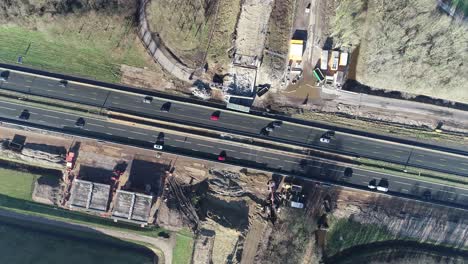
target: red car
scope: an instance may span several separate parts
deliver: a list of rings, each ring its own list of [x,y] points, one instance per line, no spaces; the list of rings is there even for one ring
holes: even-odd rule
[[[218,111],[214,111],[216,112],[213,112],[210,118],[210,120],[215,121],[219,120],[220,114],[222,112]]]
[[[226,159],[226,153],[227,152],[223,151],[219,154],[218,159],[218,161],[225,161]]]

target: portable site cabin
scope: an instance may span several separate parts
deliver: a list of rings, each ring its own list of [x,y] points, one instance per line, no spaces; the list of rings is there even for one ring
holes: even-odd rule
[[[331,70],[336,71],[338,69],[339,63],[339,56],[340,52],[338,51],[334,51],[332,52],[331,65]]]
[[[323,50],[321,56],[321,58],[320,69],[326,71],[328,67],[328,50]]]

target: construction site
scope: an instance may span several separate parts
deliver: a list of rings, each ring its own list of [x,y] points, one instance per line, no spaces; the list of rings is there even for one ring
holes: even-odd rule
[[[2,130],[1,137],[5,140],[1,152],[12,161],[26,161],[31,165],[57,169],[61,167],[62,177],[59,181],[39,179],[34,183],[33,200],[40,203],[53,204],[70,210],[84,212],[119,223],[124,222],[141,227],[159,226],[171,231],[190,230],[195,234],[194,249],[191,258],[193,263],[317,263],[322,260],[337,259],[339,253],[360,246],[388,240],[417,241],[424,243],[435,241],[454,248],[452,259],[460,259],[456,250],[468,246],[465,237],[468,224],[464,211],[434,204],[326,184],[319,182],[214,162],[189,158],[153,150],[143,150],[121,145],[90,140],[76,140],[72,137],[39,133],[10,128]],[[427,249],[412,245],[413,249],[433,262],[427,254]],[[454,230],[450,233],[438,231],[446,229]],[[434,245],[437,255],[440,249]]]

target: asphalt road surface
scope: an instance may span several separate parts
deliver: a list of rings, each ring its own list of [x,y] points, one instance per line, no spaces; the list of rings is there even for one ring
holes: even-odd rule
[[[219,121],[210,121],[210,116],[219,109],[192,104],[158,98],[153,98],[152,103],[143,103],[144,95],[136,95],[102,89],[72,82],[63,85],[56,79],[14,72],[9,72],[8,81],[0,81],[0,88],[63,100],[76,102],[134,114],[183,124],[213,129],[250,136],[261,137],[260,131],[274,120],[230,111],[221,111]],[[336,132],[330,143],[321,143],[320,139],[327,130],[291,123],[285,121],[281,128],[277,128],[267,137],[274,141],[296,144],[335,152],[391,162],[432,170],[464,176],[468,176],[468,157],[460,155],[445,153],[399,144]],[[160,107],[167,102],[171,102],[170,112],[162,112]]]
[[[431,191],[432,199],[464,206],[468,205],[468,189],[459,188],[438,184],[423,182],[398,176],[352,168],[352,173],[350,177],[345,176],[344,172],[346,168],[333,162],[315,158],[305,158],[267,149],[263,150],[258,150],[247,145],[233,144],[227,141],[223,142],[158,131],[157,128],[141,128],[130,125],[114,123],[104,119],[94,118],[77,114],[67,113],[35,107],[26,106],[16,103],[0,102],[0,116],[6,121],[12,121],[28,126],[34,126],[64,132],[77,134],[99,139],[131,144],[151,149],[155,143],[163,145],[165,151],[216,161],[222,151],[226,152],[226,163],[248,167],[298,175],[309,178],[330,181],[340,184],[348,184],[365,188],[372,179],[388,179],[390,193],[407,195],[420,196],[427,190]],[[27,120],[18,118],[26,108],[29,114]],[[84,118],[84,127],[76,127],[76,122],[79,118]]]

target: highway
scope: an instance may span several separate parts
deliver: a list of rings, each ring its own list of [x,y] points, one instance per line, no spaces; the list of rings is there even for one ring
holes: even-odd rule
[[[431,191],[433,199],[466,207],[468,203],[468,189],[453,187],[441,184],[423,182],[394,175],[385,174],[352,167],[353,171],[351,177],[344,177],[345,167],[336,163],[311,157],[307,158],[289,153],[258,148],[242,144],[237,144],[232,142],[192,136],[176,132],[161,131],[156,128],[143,128],[128,124],[120,124],[105,119],[29,106],[20,103],[6,102],[0,102],[0,115],[4,121],[51,130],[85,136],[101,140],[105,140],[134,145],[139,147],[150,148],[157,142],[165,147],[163,151],[216,161],[221,151],[226,151],[226,163],[259,169],[267,170],[296,175],[313,179],[331,181],[335,183],[361,187],[365,189],[371,180],[385,178],[389,180],[389,193],[417,196],[421,196],[426,189]],[[29,120],[23,120],[18,117],[26,108],[29,113]],[[85,125],[81,127],[75,127],[76,120],[81,117],[85,119]]]
[[[154,98],[151,104],[143,103],[144,95],[138,95],[98,88],[79,83],[71,82],[65,86],[61,86],[59,80],[46,77],[10,71],[7,82],[0,81],[0,88],[20,92],[100,107],[147,117],[194,126],[255,137],[266,137],[260,135],[260,131],[274,120],[261,117],[229,111],[222,111],[218,121],[210,121],[210,115],[219,109],[204,106],[158,98]],[[345,154],[397,163],[415,167],[459,175],[468,176],[468,157],[460,155],[439,152],[421,148],[337,132],[329,144],[321,143],[320,139],[326,130],[284,121],[283,126],[274,130],[268,137],[272,141],[294,144]],[[171,102],[171,107],[168,113],[160,111],[162,105],[167,102]]]

